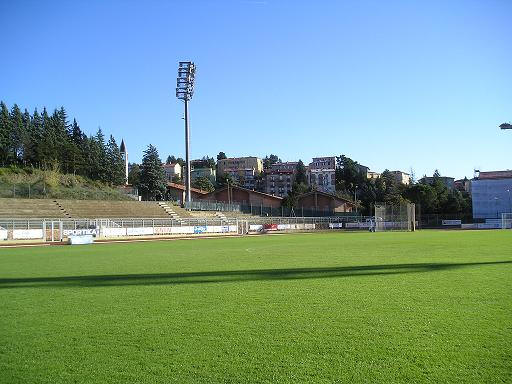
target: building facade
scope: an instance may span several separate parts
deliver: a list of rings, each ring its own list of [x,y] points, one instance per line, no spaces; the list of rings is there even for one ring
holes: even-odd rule
[[[230,175],[238,183],[245,188],[250,189],[256,189],[258,185],[258,182],[261,177],[263,170],[263,162],[261,158],[253,157],[242,157],[238,158],[232,158],[222,159],[217,162],[217,174],[220,176]]]
[[[191,182],[193,183],[199,178],[207,178],[214,186],[216,182],[216,170],[212,168],[206,167],[208,168],[197,168],[193,167],[191,171]]]
[[[241,157],[237,158],[230,158],[218,160],[217,165],[217,171],[220,176],[227,174],[229,172],[241,170],[253,169],[255,174],[260,174],[263,170],[263,162],[261,158],[255,157]]]
[[[252,206],[256,207],[260,206],[265,207],[280,208],[283,199],[277,196],[273,196],[265,193],[255,191],[237,186],[229,186],[214,191],[199,197],[199,199],[204,200],[222,202],[230,204],[238,204],[246,206]]]
[[[281,197],[285,197],[292,191],[293,185],[297,171],[297,166],[298,162],[283,162],[273,164],[264,172],[264,187],[265,193]]]
[[[173,178],[178,177],[180,180],[182,177],[182,168],[180,164],[178,163],[173,163],[169,164],[163,164],[165,175],[167,181],[173,181]]]
[[[308,183],[314,188],[322,192],[334,194],[335,192],[335,174],[336,158],[333,156],[329,157],[323,157],[313,158],[311,162],[308,167],[307,172]]]
[[[318,191],[314,191],[299,196],[297,203],[297,213],[307,209],[317,211],[321,211],[325,214],[332,215],[349,212],[353,212],[355,208],[355,204],[353,202],[346,199],[340,198],[334,195]]]
[[[367,171],[366,176],[367,179],[373,179],[375,180],[381,177],[381,173],[376,172],[372,171]]]
[[[512,171],[477,172],[474,179],[471,182],[472,206],[474,219],[488,219],[492,218],[499,219],[502,213],[512,213],[512,201],[511,197],[512,189]]]
[[[464,179],[455,180],[454,183],[454,188],[462,192],[466,192],[470,194],[471,194],[471,180],[470,180],[465,177]]]
[[[394,177],[396,181],[405,185],[409,185],[411,180],[410,174],[400,171],[390,171],[390,172]]]

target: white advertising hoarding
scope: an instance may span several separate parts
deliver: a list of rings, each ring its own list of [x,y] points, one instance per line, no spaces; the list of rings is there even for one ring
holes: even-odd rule
[[[126,236],[126,228],[103,228],[102,231],[104,237],[113,237]]]
[[[126,234],[129,236],[151,235],[153,235],[154,234],[153,227],[136,227],[134,228],[126,228]]]
[[[13,230],[13,239],[41,239],[44,237],[43,234],[43,229],[34,229],[16,230],[17,229]]]

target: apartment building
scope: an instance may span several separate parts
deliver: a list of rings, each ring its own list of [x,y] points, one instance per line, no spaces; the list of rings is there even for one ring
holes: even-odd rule
[[[255,157],[241,157],[237,158],[230,158],[218,160],[217,165],[217,171],[220,176],[227,174],[227,173],[239,170],[253,169],[255,174],[260,174],[263,170],[263,162],[261,158]]]
[[[286,197],[291,192],[297,171],[297,166],[298,162],[283,162],[281,163],[276,163],[271,165],[269,169],[265,171],[264,178],[265,193],[282,197]]]
[[[238,158],[230,158],[219,160],[217,163],[217,173],[219,176],[230,175],[243,187],[249,189],[257,189],[258,180],[263,172],[263,162],[261,158],[253,157],[240,157]]]
[[[400,171],[390,171],[390,172],[394,177],[396,181],[405,185],[409,185],[411,180],[411,176],[408,173]]]
[[[335,192],[335,173],[336,159],[333,155],[329,157],[323,157],[313,158],[311,162],[308,167],[307,174],[308,182],[311,186],[316,187],[316,189],[322,192],[334,194]]]

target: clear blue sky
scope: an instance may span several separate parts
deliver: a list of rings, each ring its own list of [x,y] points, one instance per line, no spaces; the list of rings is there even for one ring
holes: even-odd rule
[[[484,170],[511,169],[512,131],[499,131],[498,124],[512,120],[512,34],[509,30],[512,13],[512,0],[452,1],[308,1],[246,0],[230,1],[0,1],[0,32],[2,39],[0,66],[0,97],[10,108],[14,102],[31,110],[64,106],[88,135],[100,127],[119,141],[125,138],[131,161],[140,161],[144,149],[151,143],[157,146],[163,160],[169,154],[184,156],[183,104],[175,98],[175,79],[178,60],[194,60],[198,67],[195,95],[191,103],[192,158],[224,152],[229,156],[278,154],[283,160],[303,159],[307,164],[313,156],[345,154],[376,171],[413,168],[417,177],[440,170],[441,174],[455,177],[472,176],[474,166]]]

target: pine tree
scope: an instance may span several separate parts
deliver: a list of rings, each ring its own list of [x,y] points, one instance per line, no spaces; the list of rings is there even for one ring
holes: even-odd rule
[[[97,180],[101,179],[100,178],[101,158],[101,151],[100,147],[97,142],[96,137],[91,135],[86,142],[87,144],[85,149],[88,154],[87,159],[87,169],[88,167],[87,176],[92,179]]]
[[[153,145],[149,145],[147,149],[144,151],[144,155],[142,160],[140,176],[139,190],[146,200],[160,200],[164,198],[166,190],[165,173],[157,150]]]
[[[29,113],[26,108],[22,116],[23,124],[23,129],[21,138],[22,150],[23,154],[22,161],[25,166],[29,165],[33,166],[35,162],[35,150],[36,144],[34,141],[34,135],[32,122],[32,118]]]
[[[10,120],[9,111],[5,103],[2,101],[0,104],[0,164],[3,166],[7,165],[8,161],[8,158],[10,150]]]
[[[122,157],[118,146],[113,136],[111,134],[109,141],[107,145],[108,173],[108,180],[111,185],[121,185],[125,183],[125,177],[124,162]]]
[[[296,167],[297,172],[296,173],[295,182],[299,184],[307,184],[306,168],[302,160],[299,160]]]
[[[10,138],[10,148],[11,152],[10,154],[12,163],[17,163],[21,161],[23,156],[23,152],[22,139],[24,132],[23,121],[23,117],[20,109],[16,103],[11,109],[10,118],[10,130],[9,134]]]
[[[83,151],[83,145],[84,135],[81,130],[75,118],[73,122],[70,126],[68,130],[69,149],[70,167],[70,172],[76,173],[84,175],[86,174],[84,160],[86,155]]]
[[[98,156],[96,167],[96,172],[98,180],[105,182],[109,182],[107,169],[109,165],[107,158],[107,152],[104,135],[100,127],[99,127],[95,137],[96,144],[97,148],[96,148]]]
[[[56,123],[55,129],[57,140],[57,149],[58,159],[61,165],[62,170],[66,173],[71,172],[73,167],[72,162],[73,151],[71,139],[69,135],[70,127],[64,107],[59,108],[61,109],[55,111]]]
[[[39,145],[39,152],[41,156],[43,167],[47,169],[52,168],[58,166],[58,147],[57,142],[58,140],[56,132],[56,127],[58,123],[56,115],[56,112],[50,117],[45,107],[42,114],[43,130],[42,139]]]
[[[138,187],[140,183],[140,168],[138,164],[131,164],[131,168],[128,175],[128,183],[135,187]]]
[[[211,192],[215,190],[214,186],[208,177],[198,177],[194,182],[192,185],[194,187],[200,189],[204,191]]]
[[[42,119],[38,112],[36,107],[32,116],[32,120],[31,124],[32,130],[33,154],[34,158],[33,159],[33,166],[41,166],[42,163],[41,158],[40,148],[39,148],[43,135],[43,126]]]

